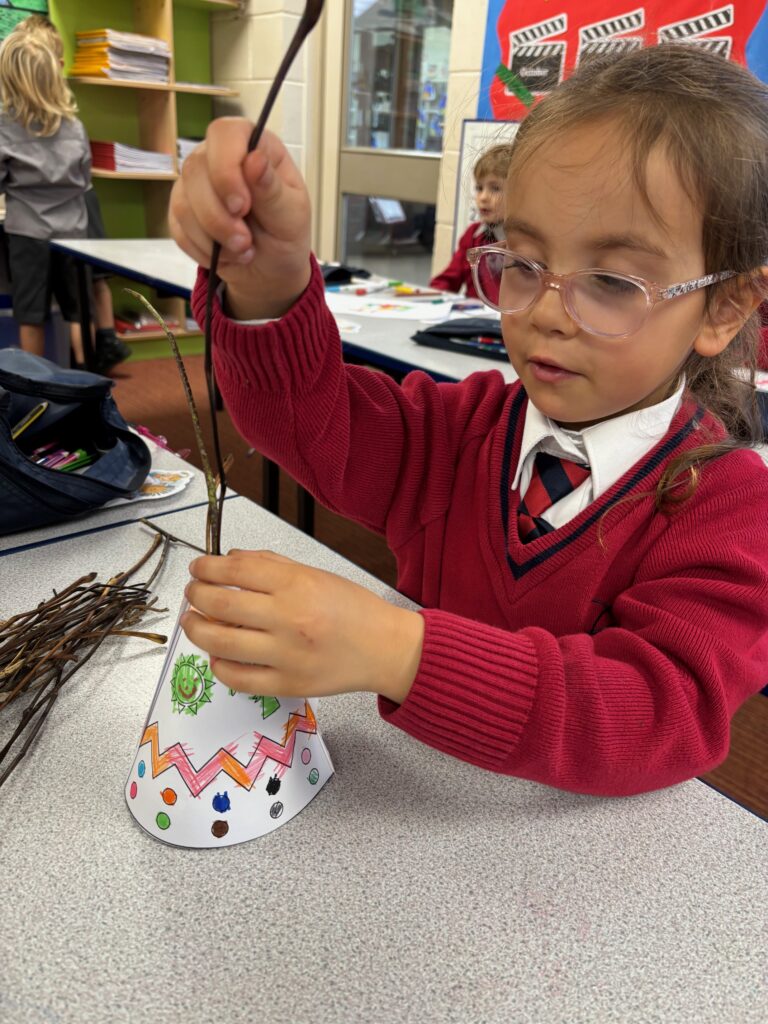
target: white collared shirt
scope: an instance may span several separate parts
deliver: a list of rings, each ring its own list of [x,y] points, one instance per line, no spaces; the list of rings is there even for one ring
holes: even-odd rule
[[[555,528],[563,526],[606,491],[664,437],[680,405],[685,383],[668,399],[648,408],[624,414],[598,423],[579,431],[567,430],[545,416],[529,400],[517,470],[510,486],[524,496],[531,479],[535,455],[540,451],[590,466],[590,476],[573,491],[543,513],[542,517]]]

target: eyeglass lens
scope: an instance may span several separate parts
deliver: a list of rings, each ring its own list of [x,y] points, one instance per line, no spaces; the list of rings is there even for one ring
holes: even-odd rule
[[[647,314],[648,298],[643,288],[624,277],[610,273],[586,273],[575,274],[569,283],[570,295],[565,299],[569,314],[588,331],[609,336],[618,336],[630,333],[641,326]],[[533,303],[539,295],[541,272],[536,265],[514,254],[495,252],[486,252],[481,254],[477,269],[477,284],[482,295],[491,306],[507,313],[521,312]]]

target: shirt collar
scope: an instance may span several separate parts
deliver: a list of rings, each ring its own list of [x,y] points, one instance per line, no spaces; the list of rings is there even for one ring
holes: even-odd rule
[[[591,468],[592,501],[606,491],[664,437],[680,405],[685,385],[684,381],[670,397],[648,408],[623,414],[578,431],[567,430],[542,414],[529,399],[527,406],[519,459],[511,486],[513,490],[518,489],[525,461],[535,452],[542,451],[578,462],[587,462]]]

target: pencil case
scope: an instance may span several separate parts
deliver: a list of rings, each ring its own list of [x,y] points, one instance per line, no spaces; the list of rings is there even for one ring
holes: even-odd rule
[[[0,535],[66,521],[96,510],[112,499],[130,496],[141,486],[151,467],[151,453],[142,439],[128,428],[111,395],[112,380],[89,372],[63,368],[47,360],[17,349],[0,350]],[[87,453],[87,464],[73,473],[40,465],[32,454],[51,444],[72,452],[81,451]]]
[[[442,350],[458,352],[504,361],[508,359],[502,340],[500,320],[484,317],[462,317],[437,323],[414,334],[412,340],[421,345]]]

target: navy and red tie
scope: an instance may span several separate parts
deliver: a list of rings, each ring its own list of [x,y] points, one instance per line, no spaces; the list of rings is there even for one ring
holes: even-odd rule
[[[552,531],[556,528],[542,518],[544,512],[578,487],[590,474],[589,466],[562,459],[545,452],[538,452],[535,457],[531,481],[518,509],[518,530],[520,539],[523,543],[527,543]]]

